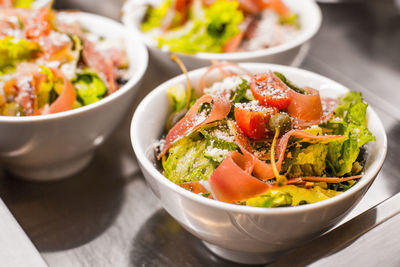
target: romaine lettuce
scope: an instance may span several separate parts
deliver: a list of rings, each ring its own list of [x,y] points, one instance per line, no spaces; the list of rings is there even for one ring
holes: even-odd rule
[[[157,27],[160,27],[164,18],[167,14],[172,4],[172,0],[165,0],[160,6],[156,7],[149,6],[146,12],[145,16],[144,21],[141,26],[143,32],[144,31],[145,32]]]
[[[107,89],[104,83],[95,71],[89,70],[85,70],[84,72],[78,73],[76,79],[73,80],[73,84],[77,92],[77,96],[80,101],[85,105],[87,105],[98,101],[102,99],[106,93]]]
[[[190,54],[201,52],[222,52],[222,46],[229,40],[240,32],[238,26],[244,19],[242,12],[238,9],[239,5],[237,1],[231,1],[222,0],[214,2],[210,7],[204,9],[204,19],[195,19],[193,22],[193,26],[187,31],[183,31],[183,34],[177,34],[183,29],[178,29],[169,35],[163,37],[159,37],[159,47],[167,46],[171,52],[180,52]]]
[[[264,207],[273,207],[292,206],[296,206],[305,204],[314,203],[319,201],[324,200],[337,195],[341,193],[333,190],[323,188],[320,186],[315,186],[309,189],[303,188],[293,185],[287,185],[271,189],[264,194],[253,198],[248,199],[245,204],[249,206]]]
[[[16,40],[12,37],[8,36],[0,40],[0,73],[7,73],[12,71],[17,63],[23,61],[27,61],[33,59],[35,55],[41,52],[41,48],[37,42],[30,41],[23,39]]]
[[[204,156],[204,152],[207,147],[207,140],[203,139],[195,140],[189,137],[184,137],[173,145],[169,150],[169,154],[167,158],[163,163],[164,175],[174,183],[181,183],[202,180],[207,180],[215,170],[215,167],[212,161]]]
[[[332,131],[332,134],[343,135],[347,138],[343,141],[337,141],[331,142],[328,146],[327,160],[331,170],[331,175],[339,177],[352,172],[352,168],[359,154],[360,147],[370,141],[374,141],[375,138],[367,127],[367,120],[366,113],[368,105],[362,101],[361,94],[356,92],[350,92],[339,99],[340,106],[336,108],[333,118],[326,123],[323,127]]]

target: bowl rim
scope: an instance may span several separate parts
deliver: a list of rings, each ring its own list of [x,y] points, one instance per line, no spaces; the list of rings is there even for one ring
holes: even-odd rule
[[[369,171],[365,173],[361,180],[355,185],[343,193],[325,200],[305,205],[290,207],[278,207],[270,208],[241,206],[207,198],[191,192],[177,185],[168,179],[155,167],[153,162],[147,158],[144,149],[141,148],[140,141],[136,136],[140,128],[137,124],[139,119],[146,111],[145,107],[156,97],[160,94],[165,92],[168,87],[173,84],[184,80],[185,76],[182,74],[162,83],[145,97],[138,106],[132,118],[130,129],[130,137],[132,147],[140,164],[156,181],[174,192],[188,199],[209,207],[231,212],[235,212],[247,214],[256,214],[260,215],[267,214],[275,214],[279,215],[288,214],[293,214],[330,207],[344,200],[349,198],[369,184],[375,179],[383,165],[387,151],[387,138],[385,129],[380,119],[372,107],[368,106],[368,113],[376,117],[377,128],[383,133],[382,138],[382,146],[376,158],[371,164]],[[271,69],[278,68],[282,71],[289,70],[294,71],[302,75],[311,76],[324,81],[331,83],[336,86],[341,87],[348,91],[348,89],[339,83],[319,74],[313,72],[298,68],[274,64],[260,63],[240,63],[239,65],[250,70],[256,67],[262,67]],[[207,68],[201,68],[189,72],[189,77],[199,75],[204,72]]]
[[[58,13],[71,14],[78,17],[76,17],[78,21],[83,17],[93,21],[101,21],[110,25],[114,28],[119,28],[121,32],[125,32],[124,36],[120,36],[127,41],[126,48],[128,48],[128,43],[134,42],[136,48],[141,51],[135,52],[135,54],[142,54],[143,58],[142,64],[138,64],[138,62],[134,62],[133,64],[135,68],[128,82],[122,86],[115,92],[96,102],[85,106],[70,110],[51,114],[47,114],[32,116],[23,116],[19,117],[5,116],[0,116],[0,123],[14,123],[37,122],[50,121],[70,117],[91,110],[97,109],[120,97],[130,90],[133,90],[135,85],[141,80],[148,66],[149,57],[148,52],[144,44],[137,39],[134,34],[128,34],[126,27],[122,24],[112,19],[102,16],[90,13],[79,11],[64,11],[62,10]]]
[[[193,54],[187,54],[179,52],[173,52],[182,57],[193,57],[202,60],[219,60],[223,61],[228,60],[244,60],[247,62],[252,59],[262,57],[278,54],[289,50],[299,46],[309,41],[312,37],[316,35],[320,28],[322,23],[322,13],[320,8],[314,0],[286,0],[300,2],[310,6],[307,7],[298,12],[304,12],[299,15],[313,17],[313,23],[309,28],[294,39],[280,45],[258,50],[228,53],[209,53],[201,52]],[[169,51],[165,51],[153,45],[151,40],[137,27],[136,23],[132,23],[135,17],[131,14],[124,12],[122,19],[123,24],[127,26],[128,30],[138,35],[149,48],[167,54],[172,53]],[[129,0],[123,6],[122,10],[130,8],[130,4],[135,1]]]

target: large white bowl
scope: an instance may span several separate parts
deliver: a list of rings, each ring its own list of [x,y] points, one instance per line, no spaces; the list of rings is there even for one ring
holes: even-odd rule
[[[127,112],[135,94],[139,89],[140,82],[148,64],[148,54],[144,45],[131,34],[128,34],[122,24],[100,16],[79,12],[74,12],[62,15],[79,21],[84,27],[97,34],[110,38],[118,38],[115,40],[124,40],[130,65],[131,77],[127,83],[114,93],[93,104],[69,111],[54,114],[24,117],[12,117],[0,116],[0,160],[11,172],[20,177],[32,180],[41,181],[52,180],[62,178],[72,174],[85,167],[92,157],[94,149],[102,143],[111,133]]]
[[[153,144],[165,130],[165,123],[168,115],[172,111],[166,94],[167,88],[172,85],[185,82],[185,77],[181,75],[164,83],[151,92],[139,105],[133,117],[131,127],[131,141],[142,171],[149,185],[168,213],[172,216],[187,230],[202,240],[207,247],[216,254],[233,261],[245,263],[263,263],[271,261],[281,253],[316,237],[339,222],[358,202],[366,192],[378,173],[385,159],[387,148],[386,134],[382,124],[376,113],[369,106],[367,112],[369,129],[376,136],[376,141],[367,144],[367,158],[364,175],[358,183],[347,191],[337,196],[317,203],[294,207],[264,208],[234,205],[206,198],[183,189],[166,178],[157,167],[153,149]],[[282,72],[291,80],[302,86],[310,86],[320,90],[322,96],[336,97],[348,91],[345,87],[329,79],[314,73],[296,68],[269,64],[247,63],[240,65],[254,73],[258,73],[270,70]],[[200,69],[188,73],[193,85],[196,85],[200,77],[206,69]]]
[[[189,55],[181,53],[177,53],[186,66],[189,70],[210,65],[211,60],[238,62],[249,62],[274,63],[288,65],[292,64],[296,65],[300,64],[308,48],[307,43],[318,31],[320,27],[322,19],[321,10],[314,0],[284,0],[290,9],[299,14],[301,26],[301,31],[299,35],[292,40],[281,45],[265,49],[245,52],[227,53],[198,53],[193,55]],[[128,0],[123,7],[123,15],[122,20],[129,30],[131,32],[139,34],[149,48],[152,57],[159,63],[171,70],[175,70],[175,72],[180,72],[175,64],[171,63],[170,57],[170,53],[157,48],[157,43],[152,39],[145,35],[140,29],[142,19],[145,13],[145,9],[143,3],[149,0]],[[160,0],[155,0],[154,3]]]

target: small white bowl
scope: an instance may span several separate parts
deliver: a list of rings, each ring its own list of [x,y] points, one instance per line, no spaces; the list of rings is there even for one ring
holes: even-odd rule
[[[118,38],[118,40],[124,40],[130,65],[131,77],[127,83],[114,93],[95,103],[76,109],[64,112],[46,115],[21,117],[14,117],[0,116],[0,160],[12,173],[21,178],[38,181],[56,180],[70,175],[78,171],[87,165],[92,157],[95,148],[101,144],[111,133],[127,112],[133,98],[140,86],[140,82],[148,64],[148,54],[144,45],[131,34],[127,34],[123,25],[108,18],[81,12],[69,12],[63,15],[80,22],[82,26],[97,34],[110,38]]]
[[[375,112],[369,106],[367,113],[369,130],[376,136],[376,141],[367,144],[367,158],[364,175],[359,182],[347,191],[335,197],[315,203],[294,207],[264,208],[235,205],[209,199],[185,190],[164,177],[157,167],[153,147],[154,142],[159,139],[165,128],[165,123],[171,111],[170,103],[166,93],[169,86],[179,83],[185,83],[185,77],[181,75],[164,83],[151,92],[139,105],[133,117],[131,127],[131,142],[142,171],[149,185],[168,213],[172,216],[187,230],[202,240],[207,247],[217,255],[230,260],[243,263],[263,263],[270,262],[280,254],[316,237],[336,224],[354,207],[366,192],[378,173],[385,159],[387,148],[386,134],[383,125]],[[348,91],[345,87],[336,82],[314,73],[296,68],[269,64],[247,63],[240,65],[253,73],[259,73],[271,70],[281,72],[294,82],[302,86],[310,86],[319,90],[322,96],[338,97]],[[196,87],[198,80],[206,69],[200,69],[188,73],[192,82],[192,86]],[[148,120],[150,113],[153,119]]]
[[[229,53],[199,53],[192,55],[177,53],[188,69],[191,70],[196,68],[208,66],[211,60],[238,62],[249,62],[274,63],[288,65],[299,65],[308,49],[308,42],[318,31],[320,27],[322,19],[321,11],[318,5],[312,0],[283,0],[290,9],[299,15],[301,26],[300,34],[292,40],[280,45],[265,49],[252,51]],[[151,56],[159,63],[162,64],[170,70],[174,70],[177,74],[179,70],[175,64],[171,63],[170,56],[170,52],[159,49],[155,40],[151,39],[141,31],[141,23],[144,13],[143,3],[149,0],[128,0],[123,7],[123,15],[122,20],[129,30],[139,35],[146,44],[150,51]]]

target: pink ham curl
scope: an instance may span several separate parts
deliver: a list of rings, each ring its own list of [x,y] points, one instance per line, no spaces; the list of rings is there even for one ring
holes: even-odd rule
[[[220,96],[203,95],[201,98],[199,98],[186,114],[168,133],[166,137],[165,142],[163,149],[157,158],[160,159],[168,150],[174,143],[183,137],[188,135],[200,127],[208,123],[220,120],[224,118],[229,114],[231,107],[229,100],[227,98]],[[212,104],[212,109],[209,115],[198,114],[199,107],[204,103],[208,103]]]
[[[213,193],[217,200],[224,201],[224,202],[233,203],[237,201],[242,201],[261,194],[264,193],[273,186],[260,180],[251,175],[251,173],[254,167],[254,160],[250,159],[243,155],[237,152],[231,152],[218,167],[209,179],[209,183]]]

